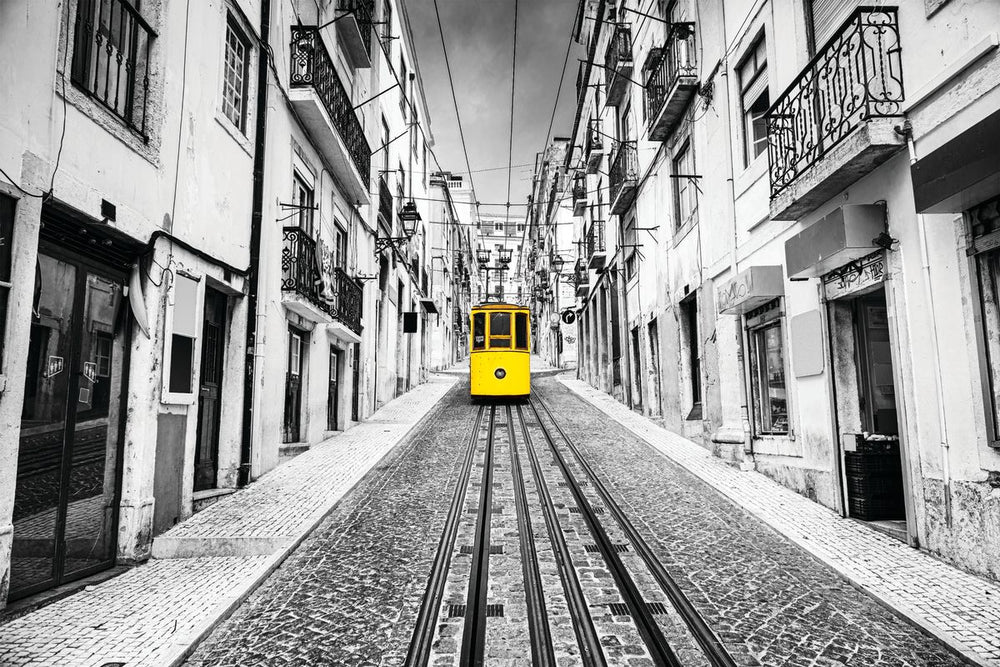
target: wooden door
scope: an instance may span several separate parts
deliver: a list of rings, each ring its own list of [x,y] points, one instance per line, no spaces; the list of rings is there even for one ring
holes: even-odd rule
[[[220,421],[220,398],[225,346],[225,325],[227,310],[227,297],[218,291],[206,288],[205,299],[199,397],[198,430],[196,444],[194,490],[215,489],[217,476]]]

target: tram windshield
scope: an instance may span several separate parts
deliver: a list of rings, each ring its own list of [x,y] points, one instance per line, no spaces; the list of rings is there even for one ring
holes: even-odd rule
[[[491,348],[510,348],[511,344],[511,313],[507,312],[495,312],[490,314],[490,328],[489,335]]]

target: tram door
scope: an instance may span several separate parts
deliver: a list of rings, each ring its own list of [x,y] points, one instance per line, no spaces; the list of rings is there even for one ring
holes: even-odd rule
[[[115,554],[118,493],[120,407],[124,401],[123,388],[126,333],[123,293],[124,276],[115,276],[78,258],[42,248],[37,261],[15,491],[10,586],[11,600],[111,567]]]

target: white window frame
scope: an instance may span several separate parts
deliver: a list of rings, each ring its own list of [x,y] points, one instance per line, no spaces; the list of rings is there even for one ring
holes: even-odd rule
[[[194,336],[183,335],[192,339],[191,380],[191,392],[175,392],[170,389],[170,375],[173,353],[173,341],[175,330],[176,278],[171,281],[167,293],[168,306],[165,310],[163,349],[163,365],[161,371],[161,403],[175,405],[194,405],[199,395],[199,390],[196,380],[200,375],[201,350],[202,336],[198,321],[204,317],[204,297],[205,281],[203,276],[184,270],[178,270],[177,274],[196,283],[194,308],[195,318]]]

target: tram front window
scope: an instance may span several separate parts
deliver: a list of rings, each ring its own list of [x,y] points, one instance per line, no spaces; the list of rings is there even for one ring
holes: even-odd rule
[[[486,330],[485,313],[473,313],[473,350],[481,350],[486,348]]]
[[[490,314],[490,348],[510,348],[511,344],[511,314],[507,312],[496,312]]]

